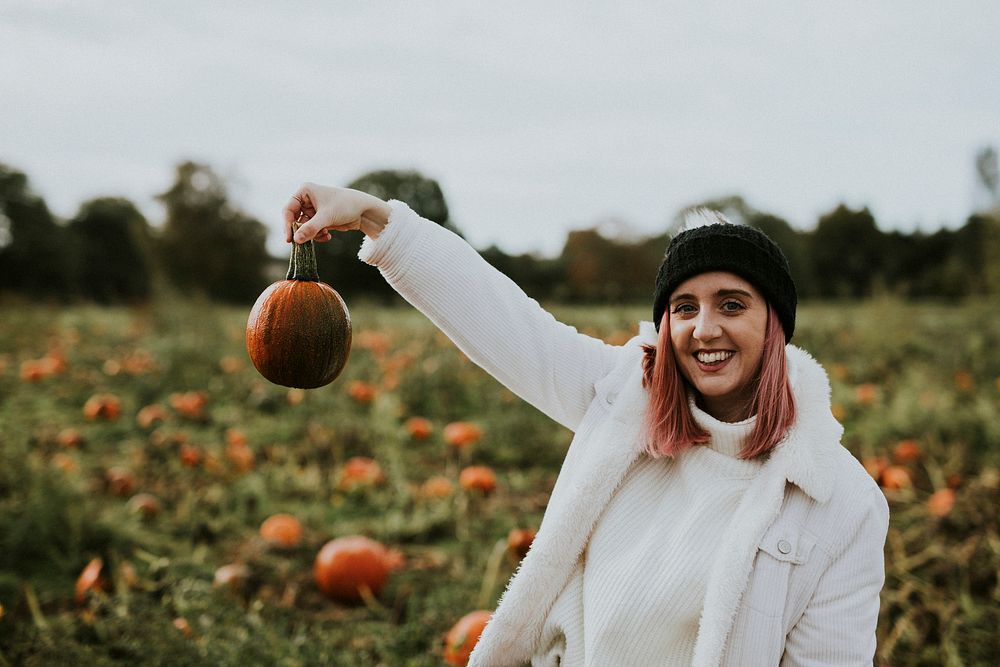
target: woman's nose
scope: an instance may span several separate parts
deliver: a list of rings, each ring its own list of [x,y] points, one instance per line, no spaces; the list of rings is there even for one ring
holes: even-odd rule
[[[698,314],[693,335],[695,339],[702,341],[713,340],[721,335],[721,327],[712,313],[703,311]]]

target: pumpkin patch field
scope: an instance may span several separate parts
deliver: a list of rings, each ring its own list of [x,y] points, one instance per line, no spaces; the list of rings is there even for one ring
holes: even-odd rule
[[[140,309],[0,303],[0,665],[461,665],[537,529],[571,436],[472,364],[420,314],[407,307],[352,305],[353,347],[337,380],[319,389],[290,389],[270,383],[256,371],[245,350],[246,309],[166,300]],[[881,665],[1000,665],[1000,319],[990,307],[884,301],[801,305],[794,342],[812,353],[830,373],[834,414],[845,426],[844,443],[882,486],[891,508],[876,662]],[[625,342],[648,315],[644,307],[555,307],[557,317],[616,345]]]

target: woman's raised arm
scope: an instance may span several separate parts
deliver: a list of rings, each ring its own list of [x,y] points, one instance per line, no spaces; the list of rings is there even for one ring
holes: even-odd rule
[[[295,241],[328,240],[330,232],[359,228],[367,235],[358,257],[377,267],[391,286],[442,330],[470,359],[515,393],[566,427],[575,429],[595,394],[593,384],[608,372],[617,358],[619,350],[556,320],[506,276],[491,266],[464,240],[439,225],[418,216],[402,201],[385,202],[358,191],[307,184],[300,189],[285,208],[286,237],[292,239],[292,223],[301,214],[306,221],[295,234]]]

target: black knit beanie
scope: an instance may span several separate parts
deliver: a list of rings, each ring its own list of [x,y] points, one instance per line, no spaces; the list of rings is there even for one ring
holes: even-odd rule
[[[684,281],[698,274],[713,271],[727,271],[740,276],[754,285],[775,310],[783,326],[786,343],[790,341],[794,332],[797,296],[787,260],[780,248],[762,232],[747,225],[718,222],[684,230],[671,240],[656,278],[653,307],[653,321],[657,330],[671,294]],[[698,211],[700,217],[712,217],[725,221],[724,217],[714,212]]]

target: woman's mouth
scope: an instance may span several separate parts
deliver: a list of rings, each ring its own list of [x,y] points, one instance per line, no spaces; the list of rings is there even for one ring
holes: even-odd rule
[[[731,358],[735,355],[735,351],[697,351],[694,355],[700,369],[707,372],[711,372],[719,370],[724,367]]]

